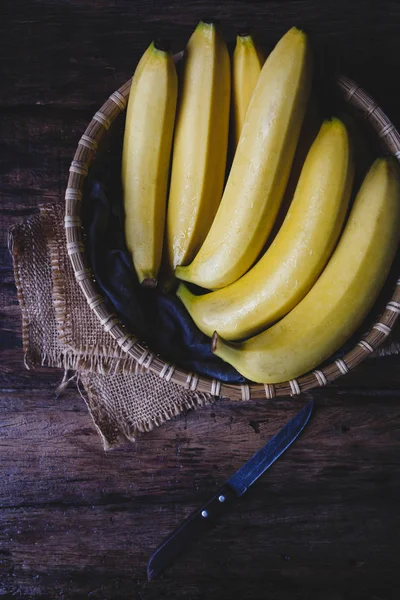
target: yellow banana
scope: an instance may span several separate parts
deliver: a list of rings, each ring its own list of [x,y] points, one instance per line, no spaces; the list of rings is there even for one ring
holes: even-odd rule
[[[221,203],[210,230],[198,254],[190,265],[178,267],[175,272],[177,277],[209,289],[221,288],[235,281],[249,269],[261,251],[271,230],[286,186],[304,115],[311,84],[311,61],[306,34],[293,27],[286,33],[266,60],[252,96]]]
[[[125,231],[127,247],[131,253],[134,266],[141,284],[151,287],[157,286],[157,277],[161,261],[164,224],[165,220],[167,189],[173,131],[177,98],[177,76],[172,57],[162,46],[152,43],[140,61],[133,77],[127,110],[122,159],[122,179],[125,215]]]
[[[215,354],[234,366],[245,377],[258,383],[276,383],[295,378],[315,367],[333,354],[358,328],[374,303],[386,278],[398,246],[400,229],[400,179],[397,163],[392,159],[377,159],[371,167],[358,193],[348,221],[337,247],[328,264],[319,279],[302,301],[285,317],[269,329],[242,343],[227,342],[214,333],[212,346]]]
[[[233,55],[232,64],[232,115],[233,137],[235,147],[237,146],[249,103],[265,60],[264,56],[255,46],[252,36],[248,34],[239,34],[236,39],[236,44]]]
[[[176,292],[200,330],[210,336],[216,331],[225,339],[236,340],[254,335],[288,313],[306,294],[318,278],[330,256],[340,234],[347,209],[353,177],[353,167],[349,149],[349,138],[345,125],[337,119],[324,122],[307,156],[289,211],[281,228],[272,244],[256,265],[236,282],[222,289],[200,296],[193,295],[183,283]]]
[[[210,22],[200,22],[188,43],[182,65],[182,90],[177,114],[173,152],[172,170],[167,219],[167,260],[172,274],[178,264],[186,264],[192,260],[207,234],[221,199],[225,173],[228,139],[230,92],[230,62],[228,50],[214,23]]]
[[[286,188],[272,230],[268,239],[273,240],[282,225],[285,216],[291,203],[308,153],[321,127],[323,120],[319,102],[315,93],[311,92],[307,106],[300,134]],[[351,134],[349,136],[351,141]]]

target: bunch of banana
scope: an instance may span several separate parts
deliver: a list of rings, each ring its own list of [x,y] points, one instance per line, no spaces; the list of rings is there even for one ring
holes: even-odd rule
[[[214,353],[232,365],[243,375],[253,381],[263,383],[276,383],[295,378],[312,369],[330,356],[356,331],[373,305],[386,278],[398,246],[400,233],[400,180],[398,166],[394,159],[377,159],[372,166],[359,191],[339,243],[321,276],[301,302],[285,317],[269,329],[242,343],[228,342],[215,333],[213,338],[212,347]]]
[[[125,232],[127,247],[131,253],[134,266],[140,283],[145,286],[155,287],[161,262],[170,159],[176,107],[178,85],[176,72],[172,57],[162,43],[152,43],[142,57],[134,74],[128,103],[122,158],[122,180],[125,216]]]
[[[255,266],[236,282],[222,289],[200,296],[193,295],[183,283],[176,292],[200,330],[211,337],[215,330],[227,340],[236,340],[251,336],[275,322],[291,310],[307,293],[322,271],[336,243],[344,221],[350,195],[353,176],[353,167],[347,130],[341,121],[334,119],[324,123],[310,150],[301,173],[294,197],[284,222],[271,245]]]
[[[177,267],[175,273],[178,278],[198,285],[207,289],[221,288],[235,281],[247,271],[258,257],[271,230],[285,190],[301,128],[311,85],[311,58],[306,34],[293,27],[281,39],[264,64],[250,102],[220,206],[207,236],[194,260],[190,265]]]
[[[250,380],[261,383],[277,383],[300,376],[329,357],[354,333],[374,303],[390,268],[400,237],[400,174],[395,160],[378,158],[372,165],[359,190],[349,216],[347,212],[354,179],[354,155],[360,157],[350,129],[336,117],[321,123],[313,99],[309,102],[313,66],[305,33],[295,28],[288,30],[265,61],[249,34],[238,35],[231,65],[227,47],[213,21],[201,21],[187,44],[181,66],[179,84],[172,57],[160,43],[152,43],[143,56],[134,74],[128,105],[122,160],[126,239],[140,283],[155,288],[163,258],[162,289],[171,290],[177,278],[209,290],[203,295],[194,294],[188,285],[181,282],[176,293],[201,331],[212,338],[212,351]],[[232,143],[233,160],[224,189],[229,137]]]

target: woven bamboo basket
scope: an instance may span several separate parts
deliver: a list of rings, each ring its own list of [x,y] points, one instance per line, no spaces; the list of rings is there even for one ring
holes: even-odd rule
[[[123,350],[145,369],[149,369],[167,381],[172,381],[190,390],[204,392],[237,400],[246,400],[258,398],[272,399],[276,397],[300,394],[319,386],[323,387],[353,369],[370,355],[389,335],[400,313],[400,278],[378,320],[354,347],[341,358],[296,379],[275,385],[245,384],[227,384],[221,381],[201,376],[193,372],[188,372],[154,354],[146,344],[126,329],[116,314],[110,312],[94,280],[85,252],[81,219],[81,211],[84,181],[99,144],[120,113],[125,110],[131,84],[131,79],[110,96],[93,118],[79,141],[71,167],[65,197],[65,224],[67,248],[76,279],[89,305],[106,331],[112,336]],[[386,153],[394,155],[400,162],[400,135],[386,115],[369,94],[349,78],[341,76],[334,82],[343,100],[356,109],[358,114],[368,121],[369,126],[380,139]]]

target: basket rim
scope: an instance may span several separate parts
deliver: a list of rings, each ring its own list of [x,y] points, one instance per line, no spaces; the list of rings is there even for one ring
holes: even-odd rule
[[[272,399],[277,397],[294,396],[318,387],[323,387],[352,370],[378,348],[391,332],[400,314],[400,278],[393,293],[378,321],[374,323],[368,332],[343,357],[292,380],[277,384],[230,384],[185,370],[162,359],[127,329],[116,314],[109,311],[102,294],[96,283],[86,255],[83,240],[83,230],[80,215],[83,196],[83,185],[99,143],[114,121],[126,107],[132,79],[130,79],[111,95],[95,114],[78,143],[74,157],[71,163],[65,197],[65,227],[67,248],[75,278],[90,307],[96,315],[104,329],[114,338],[119,346],[145,370],[151,371],[167,381],[171,381],[189,390],[208,393],[214,396],[221,396],[236,400],[246,400],[263,398]],[[353,80],[340,74],[334,82],[344,100],[359,111],[380,139],[388,153],[400,161],[400,135],[393,124],[371,96]]]

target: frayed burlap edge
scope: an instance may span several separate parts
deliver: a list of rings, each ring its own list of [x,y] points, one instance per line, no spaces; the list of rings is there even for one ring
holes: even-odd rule
[[[118,421],[109,409],[110,403],[99,402],[99,396],[103,400],[110,394],[118,393],[115,386],[110,385],[110,376],[105,377],[92,372],[81,372],[79,377],[86,393],[83,397],[86,403],[96,428],[103,442],[103,446],[106,450],[119,445],[124,439],[134,443],[141,434],[149,432],[167,422],[191,410],[214,403],[216,399],[210,395],[198,393],[192,395],[182,394],[180,390],[174,390],[174,384],[168,393],[176,399],[169,407],[164,407],[150,418],[135,421],[130,418]],[[128,391],[133,377],[120,374],[112,376],[121,378],[126,377],[126,388]],[[153,383],[157,383],[154,374],[148,373],[144,375],[133,376],[152,380]]]
[[[20,263],[18,259],[18,254],[20,250],[20,236],[23,230],[23,225],[18,224],[11,227],[8,232],[8,248],[12,258],[13,264],[13,269],[18,301],[21,310],[22,326],[22,341],[24,361],[25,367],[29,370],[35,365],[29,354],[30,350],[29,343],[29,321],[28,314],[26,309],[23,291],[23,287],[21,282]]]

